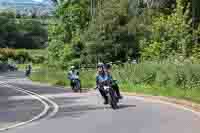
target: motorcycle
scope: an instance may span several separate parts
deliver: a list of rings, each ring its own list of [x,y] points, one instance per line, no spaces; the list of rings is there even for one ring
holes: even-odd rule
[[[14,65],[8,65],[8,69],[13,72],[18,70],[16,66]]]
[[[108,101],[110,105],[112,108],[113,109],[117,109],[118,107],[118,103],[119,99],[118,99],[116,94],[113,88],[112,87],[112,82],[107,80],[108,81],[104,81],[102,84],[102,87],[101,87],[107,96],[108,97]]]
[[[72,90],[75,92],[82,92],[81,87],[80,81],[78,76],[77,76],[73,78],[72,81]]]
[[[26,70],[25,75],[27,77],[29,77],[31,73],[31,71],[30,70]]]

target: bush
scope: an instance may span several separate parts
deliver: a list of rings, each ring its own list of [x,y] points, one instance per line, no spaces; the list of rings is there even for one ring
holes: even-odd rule
[[[63,41],[58,40],[54,39],[56,40],[51,40],[50,44],[49,42],[48,51],[48,61],[49,65],[58,67],[62,67],[62,60],[65,48],[65,45]]]
[[[72,53],[72,49],[70,45],[71,44],[66,44],[64,48],[64,51],[62,57],[61,56],[61,61],[60,62],[63,69],[66,69],[68,67],[69,63],[73,58]]]
[[[3,59],[4,61],[10,59],[8,58],[15,59],[16,57],[16,51],[14,49],[2,48],[4,49],[0,49],[0,53],[3,57]]]
[[[200,65],[198,64],[190,64],[186,63],[180,64],[175,64],[165,63],[161,64],[157,63],[142,63],[140,64],[127,64],[126,63],[124,67],[114,69],[113,73],[115,78],[123,82],[127,82],[131,84],[144,84],[153,85],[153,84],[161,86],[170,87],[176,87],[186,89],[196,88],[200,87]]]
[[[21,63],[23,64],[27,61],[30,61],[31,59],[31,57],[29,53],[27,52],[29,51],[23,50],[18,50],[16,53],[16,58],[15,59]]]
[[[33,56],[32,59],[31,59],[34,64],[40,64],[44,63],[45,59],[46,60],[44,56],[40,55],[35,55],[37,56]]]
[[[71,67],[72,65],[75,66],[76,68],[80,68],[81,62],[81,60],[79,59],[73,59],[69,64]]]
[[[152,24],[148,27],[150,33],[149,37],[144,39],[140,41],[140,45],[142,50],[142,56],[145,60],[149,59],[154,60],[162,60],[167,58],[172,55],[181,54],[185,57],[187,57],[191,56],[193,44],[193,38],[191,32],[192,31],[190,23],[186,21],[187,15],[189,15],[185,13],[184,15],[183,6],[181,0],[177,0],[177,8],[174,13],[168,16],[164,15],[158,16],[160,17],[155,17]]]
[[[8,60],[6,56],[2,54],[0,54],[0,61],[3,62],[7,61]]]

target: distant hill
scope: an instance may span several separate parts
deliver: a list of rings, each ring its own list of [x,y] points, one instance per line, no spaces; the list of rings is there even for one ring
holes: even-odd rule
[[[38,1],[34,0],[0,0],[0,10],[5,10],[10,9],[14,10],[18,13],[24,15],[32,15],[33,13],[37,15],[37,16],[50,15],[54,8],[54,3],[50,0],[36,0]]]

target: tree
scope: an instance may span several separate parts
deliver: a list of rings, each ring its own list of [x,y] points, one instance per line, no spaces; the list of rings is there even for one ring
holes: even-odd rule
[[[86,51],[88,54],[93,56],[92,58],[97,61],[100,60],[109,62],[110,61],[115,61],[119,60],[123,61],[127,61],[129,57],[133,58],[137,58],[138,56],[138,44],[136,40],[135,35],[130,33],[128,27],[129,20],[129,15],[128,10],[129,6],[128,1],[118,0],[111,0],[107,1],[102,1],[101,6],[97,6],[97,13],[95,19],[91,22],[89,27],[86,33],[84,34],[85,36],[83,37],[86,44]]]
[[[87,27],[90,18],[89,17],[89,0],[87,0],[73,1],[71,0],[66,2],[64,1],[59,5],[55,13],[57,18],[60,19],[61,24],[64,30],[63,33],[67,35],[67,39],[66,41],[70,42],[75,35],[79,33]],[[58,27],[59,29],[59,24]]]
[[[1,23],[0,32],[0,47],[19,48],[43,48],[45,43],[47,40],[47,31],[41,23],[32,19],[22,17],[21,15],[19,18],[19,13],[17,16],[15,13],[6,11],[7,12],[2,12],[0,15],[0,25]]]
[[[200,1],[198,0],[192,0],[192,14],[193,26],[196,28],[198,25],[200,21],[200,9],[199,4],[200,6]]]
[[[175,11],[175,12],[168,16],[162,15],[158,17],[155,17],[152,24],[147,27],[150,31],[150,35],[146,38],[142,39],[140,44],[142,51],[142,57],[145,59],[157,60],[161,60],[169,58],[170,56],[174,56],[176,54],[180,54],[184,56],[185,58],[191,56],[192,52],[193,43],[192,40],[192,36],[191,32],[192,30],[190,25],[191,24],[186,21],[187,16],[187,12],[183,12],[184,8],[181,0],[177,0],[177,7]]]

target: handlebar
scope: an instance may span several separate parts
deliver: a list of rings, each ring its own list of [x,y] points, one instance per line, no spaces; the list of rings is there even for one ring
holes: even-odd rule
[[[111,85],[112,83],[112,81],[110,80],[106,80],[101,82],[100,81],[100,85]]]

